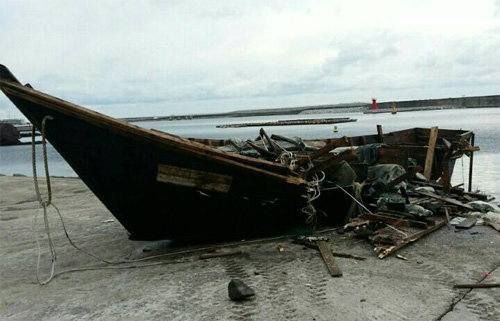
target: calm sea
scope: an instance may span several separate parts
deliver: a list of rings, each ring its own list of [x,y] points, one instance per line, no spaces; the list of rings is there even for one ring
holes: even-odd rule
[[[299,136],[303,138],[332,138],[336,137],[372,134],[376,134],[376,125],[381,124],[385,132],[414,127],[426,127],[437,126],[444,129],[464,129],[474,131],[476,135],[476,145],[480,146],[481,151],[475,154],[474,161],[474,175],[472,187],[481,189],[500,198],[500,190],[497,183],[500,179],[500,108],[491,108],[487,109],[468,109],[403,112],[396,115],[384,114],[365,115],[359,112],[352,113],[319,114],[301,115],[208,119],[169,121],[137,122],[137,125],[147,128],[153,128],[185,137],[208,138],[231,138],[252,139],[258,136],[259,127],[231,128],[215,128],[220,124],[305,118],[346,117],[357,118],[357,122],[337,124],[338,132],[334,134],[332,125],[288,126],[266,127],[267,133],[294,136]],[[31,146],[7,146],[0,147],[0,173],[10,175],[17,173],[32,176],[31,155]],[[49,145],[49,163],[51,175],[60,176],[76,176],[76,174],[55,150]],[[467,187],[467,180],[469,159],[465,157],[456,163],[453,179],[454,184],[465,182]],[[41,146],[37,145],[39,167],[41,170]]]

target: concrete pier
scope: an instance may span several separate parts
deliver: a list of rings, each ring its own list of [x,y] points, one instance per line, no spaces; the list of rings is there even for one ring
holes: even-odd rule
[[[489,274],[483,282],[500,282],[500,234],[490,227],[477,226],[469,230],[455,231],[445,227],[399,252],[407,261],[392,257],[377,259],[369,242],[333,232],[328,234],[330,246],[336,251],[367,257],[366,262],[343,258],[334,258],[344,275],[340,278],[331,278],[318,251],[293,244],[287,239],[270,241],[236,247],[246,255],[202,260],[198,260],[198,253],[151,261],[164,263],[155,266],[129,269],[114,269],[87,256],[68,245],[55,212],[50,211],[49,215],[58,257],[57,271],[93,266],[108,268],[63,274],[45,286],[38,286],[35,275],[37,254],[32,226],[36,206],[32,177],[0,177],[0,273],[1,277],[0,320],[284,320],[498,320],[500,316],[500,289],[453,289],[454,283],[477,283]],[[167,242],[135,242],[128,240],[126,232],[107,210],[79,179],[52,179],[54,201],[61,210],[71,237],[84,249],[111,260],[142,257],[177,250]],[[229,300],[226,287],[232,278],[240,278],[257,292],[254,299],[238,303]],[[42,275],[47,277],[49,262],[46,239],[43,235],[42,215],[39,211],[37,228],[43,251],[41,266]],[[284,251],[277,251],[279,244]]]

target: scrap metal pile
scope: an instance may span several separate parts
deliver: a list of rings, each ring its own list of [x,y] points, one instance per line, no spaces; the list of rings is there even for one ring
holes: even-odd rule
[[[490,202],[494,199],[479,192],[471,192],[473,155],[479,148],[474,145],[474,136],[473,132],[446,130],[438,131],[437,126],[430,129],[414,129],[383,135],[381,126],[377,126],[378,135],[310,141],[268,134],[261,128],[258,139],[244,141],[232,140],[219,149],[274,161],[287,166],[310,183],[310,192],[307,196],[308,204],[303,210],[307,215],[307,222],[315,224],[323,222],[341,224],[344,232],[352,231],[355,236],[368,239],[373,245],[377,256],[382,259],[401,248],[446,225],[452,224],[459,228],[466,228],[478,224],[490,225],[500,232],[500,209]],[[451,177],[456,159],[465,156],[470,157],[469,190],[465,190],[462,184],[451,187]]]

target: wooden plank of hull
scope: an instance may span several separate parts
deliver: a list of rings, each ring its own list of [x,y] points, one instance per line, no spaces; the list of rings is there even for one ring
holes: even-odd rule
[[[161,182],[190,187],[206,191],[211,191],[215,192],[228,193],[231,186],[232,178],[231,176],[214,173],[192,169],[167,165],[163,164],[158,164],[158,171],[157,180]]]

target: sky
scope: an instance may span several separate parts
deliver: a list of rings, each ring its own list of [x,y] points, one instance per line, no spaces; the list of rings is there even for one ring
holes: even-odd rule
[[[450,1],[446,0],[366,1],[271,1],[238,1],[234,0],[200,1],[39,1],[1,0],[0,5],[0,63],[6,65],[22,83],[28,82],[36,89],[112,116],[121,117],[222,112],[234,110],[357,102],[369,102],[373,96],[382,101],[500,94],[500,0]],[[0,118],[20,117],[19,113],[4,95],[0,93]]]

